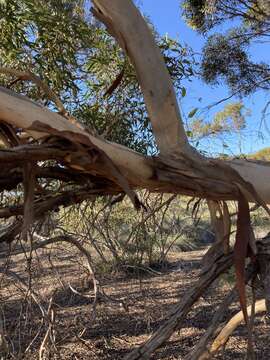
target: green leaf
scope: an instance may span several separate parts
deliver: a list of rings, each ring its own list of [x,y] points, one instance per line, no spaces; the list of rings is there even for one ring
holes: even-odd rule
[[[184,87],[182,87],[181,92],[181,96],[184,97],[186,96],[186,88]]]
[[[191,118],[195,115],[198,109],[199,108],[195,108],[193,109],[189,112],[188,117]]]

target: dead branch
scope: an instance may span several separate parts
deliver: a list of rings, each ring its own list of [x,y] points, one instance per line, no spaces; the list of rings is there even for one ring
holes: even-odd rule
[[[226,344],[230,336],[233,332],[244,320],[244,316],[242,310],[235,315],[231,318],[231,319],[223,328],[219,334],[215,339],[211,345],[199,358],[199,360],[203,360],[210,359],[215,355],[220,348]],[[257,314],[266,311],[266,307],[265,300],[263,299],[258,301],[255,304],[255,314]],[[251,314],[251,310],[252,306],[251,305],[247,307],[248,316],[252,315]]]
[[[206,331],[194,348],[190,353],[185,356],[184,360],[197,360],[201,359],[201,355],[204,353],[208,343],[211,339],[216,333],[220,327],[220,323],[223,318],[226,311],[231,303],[237,299],[238,291],[235,286],[226,296],[222,302],[217,310],[216,310],[212,320]],[[253,265],[247,268],[246,279],[246,283],[253,277],[256,270]]]
[[[164,323],[148,340],[125,357],[125,360],[149,359],[150,355],[166,341],[168,340],[175,330],[180,328],[183,320],[193,305],[215,279],[231,267],[233,263],[233,259],[232,254],[218,258],[216,261],[205,273],[203,273],[197,283],[188,291],[186,293],[178,305],[175,306],[173,310],[169,315],[168,319]]]
[[[223,317],[225,312],[229,306],[237,297],[238,293],[237,294],[237,289],[234,288],[225,298],[215,313],[210,325],[207,329],[205,333],[200,339],[198,343],[192,351],[186,356],[185,356],[184,360],[196,360],[201,359],[201,356],[205,351],[207,344],[211,339],[213,335],[218,329],[220,326],[220,321],[221,321]]]
[[[37,220],[41,218],[49,211],[57,211],[61,205],[65,207],[74,204],[82,202],[83,200],[90,199],[93,195],[95,193],[90,190],[83,190],[78,192],[72,191],[67,191],[62,194],[50,197],[47,200],[41,201],[34,206],[34,220]],[[23,223],[22,219],[18,218],[10,225],[0,234],[0,243],[5,242],[10,244],[21,231]],[[18,215],[23,213],[23,205],[13,207],[0,209],[0,214],[4,217],[9,217]]]
[[[52,338],[52,329],[54,324],[55,316],[53,308],[53,297],[51,297],[49,301],[49,303],[47,311],[47,317],[49,320],[48,327],[42,342],[40,346],[39,353],[39,360],[43,360],[44,359],[44,355],[49,338]]]
[[[19,282],[21,285],[26,294],[29,294],[31,298],[32,298],[39,308],[43,318],[45,319],[46,315],[46,312],[42,304],[42,302],[39,298],[39,295],[36,293],[31,289],[29,289],[29,286],[25,283],[24,279],[15,272],[6,268],[7,267],[0,267],[0,272],[4,274],[4,275],[12,278]]]
[[[49,194],[46,196],[44,196],[44,201],[42,198],[34,202],[33,206],[34,214],[34,219],[38,218],[44,214],[49,211],[58,211],[61,206],[66,207],[75,204],[80,203],[85,200],[89,199],[94,198],[98,190],[86,188],[69,191],[64,191],[57,195],[53,194]],[[23,205],[16,205],[8,207],[0,208],[0,218],[9,218],[15,216],[23,215],[24,207]]]
[[[23,175],[24,197],[23,215],[22,237],[23,239],[27,240],[27,234],[30,227],[33,221],[34,215],[34,210],[33,205],[35,192],[36,182],[35,184],[36,178],[35,172],[36,168],[36,167],[35,163],[28,162],[24,164],[23,171]]]

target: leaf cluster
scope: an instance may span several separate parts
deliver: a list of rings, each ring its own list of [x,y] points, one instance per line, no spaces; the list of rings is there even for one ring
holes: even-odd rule
[[[215,114],[212,121],[206,122],[202,119],[196,118],[190,122],[190,136],[194,138],[199,139],[207,136],[218,135],[226,133],[233,133],[238,132],[244,129],[246,125],[246,117],[250,115],[250,110],[246,109],[242,102],[233,102],[225,105],[223,109]]]
[[[8,1],[2,0],[0,4],[0,66],[10,67],[19,70],[29,70],[42,79],[59,97],[70,114],[77,117],[81,122],[109,140],[118,142],[143,153],[150,153],[155,151],[155,145],[149,120],[143,99],[133,67],[122,50],[102,25],[93,18],[90,12],[90,1],[72,0],[12,0]],[[188,50],[177,42],[167,37],[162,38],[152,29],[163,54],[164,58],[177,90],[182,91],[181,79],[193,75],[192,65],[193,60]],[[2,76],[0,80],[1,84],[28,96],[44,105],[54,108],[54,104],[47,99],[45,95],[30,82],[21,81],[22,79],[8,79]],[[109,95],[107,91],[121,74],[118,86]]]
[[[262,61],[256,62],[250,56],[248,51],[253,42],[257,42],[262,41],[267,43],[270,35],[270,5],[268,1],[258,0],[239,1],[233,0],[185,0],[182,5],[183,13],[187,23],[194,29],[207,37],[207,42],[203,49],[201,68],[202,77],[207,83],[214,84],[225,82],[231,88],[233,92],[237,92],[242,95],[246,95],[260,89],[269,90],[270,86],[270,69],[268,64]],[[222,25],[234,24],[238,24],[235,28],[230,27],[228,31],[223,31],[219,33]]]

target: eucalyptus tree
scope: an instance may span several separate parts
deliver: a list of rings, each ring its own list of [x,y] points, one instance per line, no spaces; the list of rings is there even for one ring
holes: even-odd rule
[[[234,200],[238,202],[236,241],[234,251],[234,259],[236,270],[236,278],[243,314],[249,330],[249,344],[251,344],[251,328],[247,312],[245,292],[245,258],[250,253],[254,259],[257,251],[250,219],[249,202],[254,202],[270,213],[267,205],[270,201],[270,191],[269,182],[270,168],[268,162],[254,161],[243,159],[213,159],[204,156],[190,145],[181,116],[174,86],[153,32],[131,0],[92,0],[94,16],[106,26],[108,32],[114,37],[131,64],[141,90],[158,151],[154,157],[134,151],[129,141],[129,147],[105,139],[92,128],[88,128],[76,118],[76,113],[72,106],[65,106],[65,102],[53,92],[52,88],[32,71],[31,66],[20,69],[2,67],[1,71],[21,80],[30,80],[50,100],[47,107],[5,88],[1,88],[0,105],[1,134],[4,147],[0,152],[0,161],[5,170],[1,175],[1,191],[12,190],[22,183],[24,194],[24,202],[11,206],[1,207],[0,215],[3,219],[15,217],[15,221],[1,236],[0,241],[11,242],[21,231],[25,237],[31,222],[43,216],[46,211],[56,211],[60,207],[78,203],[97,195],[127,193],[136,208],[143,206],[135,191],[142,188],[161,193],[171,193],[195,196],[214,202],[217,210],[213,214],[214,219],[221,224],[220,240],[211,250],[201,277],[195,287],[189,290],[158,331],[145,343],[125,358],[130,359],[147,359],[156,348],[162,345],[179,326],[195,301],[212,282],[232,265],[233,257],[228,242],[231,231],[227,201]],[[83,79],[86,87],[91,79],[96,80],[96,72],[92,74],[90,65],[88,78]],[[48,186],[51,179],[57,180],[60,184],[56,191]],[[102,115],[106,110],[107,101],[103,99],[99,104]],[[138,135],[136,127],[130,126],[128,130],[134,134],[134,140]],[[113,83],[109,93],[120,83],[119,77]],[[106,56],[111,57],[111,41],[107,45],[109,50]],[[269,289],[265,288],[266,297],[269,301]],[[76,109],[79,115],[82,108],[79,104]],[[63,2],[61,6],[71,6],[69,2]],[[126,91],[118,86],[124,96]],[[65,97],[67,89],[65,87],[63,95]],[[112,63],[105,63],[108,68]],[[113,72],[113,79],[118,71]],[[102,73],[98,76],[102,81]],[[101,31],[99,26],[97,32]]]

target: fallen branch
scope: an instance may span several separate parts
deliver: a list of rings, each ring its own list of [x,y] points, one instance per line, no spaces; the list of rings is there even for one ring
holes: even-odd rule
[[[244,316],[242,311],[241,311],[234,315],[231,319],[224,327],[219,334],[215,339],[209,349],[206,350],[199,358],[199,360],[205,360],[210,359],[217,353],[220,348],[226,344],[230,336],[233,332],[244,320]],[[266,307],[265,300],[263,299],[258,301],[255,304],[255,314],[257,314],[266,311]],[[252,305],[250,305],[247,309],[248,316],[250,316],[251,315]]]
[[[152,335],[148,341],[134,350],[123,359],[128,360],[144,360],[149,359],[150,355],[166,341],[168,340],[175,330],[180,328],[184,319],[192,306],[210,285],[215,279],[231,267],[233,263],[233,259],[232,254],[229,254],[216,260],[216,261],[207,271],[203,273],[198,281],[184,296],[177,306],[176,305],[163,325]]]
[[[47,317],[49,320],[48,327],[42,342],[39,349],[39,360],[41,360],[45,359],[44,354],[45,353],[47,344],[49,340],[49,338],[52,338],[52,329],[54,324],[55,318],[55,314],[52,306],[53,304],[53,297],[51,297],[49,303],[47,313]]]
[[[199,341],[190,353],[185,356],[184,360],[199,360],[202,354],[204,353],[208,343],[213,337],[216,333],[220,327],[220,322],[224,316],[225,312],[228,308],[231,303],[236,300],[238,295],[238,291],[235,286],[226,296],[222,302],[219,307],[215,312],[211,322],[206,331]],[[246,275],[246,283],[253,277],[256,270],[253,265],[248,268]]]

